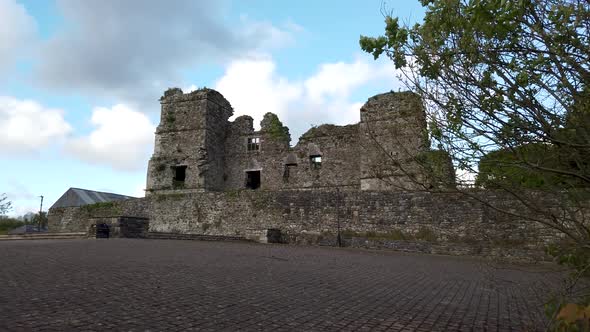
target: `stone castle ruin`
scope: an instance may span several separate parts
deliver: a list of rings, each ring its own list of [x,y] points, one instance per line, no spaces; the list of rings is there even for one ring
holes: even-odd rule
[[[290,147],[291,139],[288,128],[284,126],[275,114],[267,113],[261,123],[261,130],[255,132],[251,116],[240,116],[232,122],[227,120],[234,114],[230,104],[217,90],[203,89],[186,94],[179,89],[169,89],[161,99],[162,108],[160,124],[157,128],[154,153],[149,162],[146,191],[148,195],[176,192],[221,191],[246,189],[275,190],[341,188],[345,190],[390,190],[413,189],[428,180],[415,158],[430,153],[424,110],[420,98],[412,93],[385,93],[373,97],[360,109],[361,119],[359,124],[343,126],[327,125],[312,128],[301,137],[297,145]],[[451,163],[447,161],[446,183],[453,183],[453,173]]]
[[[229,122],[233,112],[231,105],[218,91],[205,88],[186,94],[175,88],[167,90],[161,98],[161,119],[156,131],[154,152],[148,164],[146,197],[76,206],[57,206],[49,209],[49,230],[56,232],[86,232],[90,235],[109,227],[114,235],[127,237],[252,239],[256,241],[354,246],[434,253],[521,257],[537,257],[543,245],[557,240],[554,233],[534,223],[495,211],[480,201],[492,201],[506,211],[522,211],[523,207],[511,197],[492,191],[474,189],[470,197],[449,189],[454,188],[454,171],[448,155],[430,148],[423,104],[418,96],[410,92],[386,93],[370,97],[360,110],[360,123],[346,126],[326,125],[310,128],[293,147],[289,131],[273,113],[267,113],[262,120],[260,130],[254,130],[253,119],[246,115]]]

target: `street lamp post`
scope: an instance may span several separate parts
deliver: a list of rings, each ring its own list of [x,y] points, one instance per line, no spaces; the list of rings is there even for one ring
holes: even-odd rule
[[[337,209],[336,213],[337,221],[337,243],[338,247],[342,247],[341,230],[340,219],[341,199],[340,195],[340,191],[338,187],[336,187],[337,199],[336,197],[337,205]]]
[[[38,232],[42,231],[41,230],[42,211],[43,203],[44,196],[42,195],[38,197],[42,198],[41,199],[40,203],[40,207],[38,221]]]

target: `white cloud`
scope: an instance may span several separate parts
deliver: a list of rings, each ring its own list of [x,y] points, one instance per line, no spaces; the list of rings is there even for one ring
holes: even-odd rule
[[[36,206],[32,204],[26,205],[28,204],[23,204],[25,205],[16,205],[13,210],[9,213],[9,216],[13,217],[17,217],[22,216],[28,213],[38,213],[39,209],[39,206]],[[44,212],[48,211],[44,207]]]
[[[198,87],[196,85],[192,84],[191,85],[186,87],[182,88],[182,91],[185,93],[189,93],[194,91],[198,89]]]
[[[278,27],[267,21],[256,21],[251,19],[246,15],[241,15],[240,20],[241,28],[237,30],[239,39],[246,40],[258,40],[259,44],[254,44],[256,50],[257,49],[266,51],[270,49],[286,47],[295,44],[295,35],[304,31],[303,27],[291,21],[288,21]]]
[[[293,40],[292,34],[299,31],[296,25],[290,22],[278,27],[266,22],[259,22],[244,18],[230,25],[224,19],[226,6],[218,1],[175,0],[173,4],[158,0],[61,0],[56,3],[62,14],[65,27],[41,45],[43,55],[34,68],[35,77],[44,87],[78,92],[95,97],[112,99],[145,110],[156,110],[154,102],[167,87],[175,86],[182,81],[185,72],[203,64],[221,64],[246,54],[258,54],[270,47],[279,47],[290,44]]]
[[[123,104],[117,104],[111,108],[97,107],[92,110],[91,122],[96,128],[87,136],[75,138],[66,144],[65,149],[68,153],[86,162],[109,165],[115,169],[132,171],[142,169],[147,162],[148,157],[153,148],[153,144],[155,127],[146,115]]]
[[[22,4],[18,4],[15,0],[0,0],[0,20],[1,24],[0,31],[0,72],[4,69],[12,65],[18,55],[20,55],[31,43],[34,37],[36,28],[36,24],[34,20],[27,12],[25,8]]]
[[[13,97],[4,96],[0,96],[0,151],[18,153],[27,153],[36,152],[49,145],[63,140],[71,130],[71,126],[64,120],[63,111],[58,109],[49,109],[34,101],[30,100],[20,100]]]
[[[301,98],[303,93],[303,88],[301,83],[291,82],[277,75],[275,62],[267,58],[261,58],[259,59],[250,59],[233,61],[226,69],[224,76],[215,83],[215,89],[221,92],[225,98],[229,100],[234,109],[234,117],[241,115],[251,115],[255,120],[255,126],[258,126],[263,116],[267,112],[272,112],[281,116],[287,114],[291,104]]]
[[[278,74],[273,60],[267,56],[233,61],[227,67],[224,74],[215,84],[215,88],[227,98],[235,109],[234,117],[246,114],[254,117],[255,127],[259,129],[259,123],[266,112],[274,112],[289,127],[294,142],[313,124],[332,123],[341,125],[359,122],[359,109],[369,96],[365,96],[360,100],[353,100],[352,94],[360,88],[373,88],[375,94],[393,88],[395,71],[391,62],[376,62],[358,59],[352,62],[342,62],[322,64],[314,74],[304,80],[292,81]]]
[[[145,183],[141,183],[143,184],[137,186],[131,195],[131,196],[136,197],[145,197],[145,189],[146,185]]]
[[[351,91],[369,82],[393,77],[394,73],[390,64],[389,66],[377,65],[373,62],[369,62],[358,59],[352,63],[341,62],[324,64],[320,65],[320,69],[316,74],[305,81],[305,88],[310,101],[317,103],[322,102],[327,98],[345,98],[350,95]]]

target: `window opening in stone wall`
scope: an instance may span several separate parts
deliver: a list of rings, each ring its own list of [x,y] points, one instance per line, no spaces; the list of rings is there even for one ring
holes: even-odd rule
[[[173,166],[174,175],[173,176],[173,186],[176,188],[184,186],[184,184],[186,177],[186,172],[187,166]]]
[[[260,138],[258,137],[254,137],[252,138],[248,138],[248,142],[247,147],[248,151],[259,151],[260,149]]]
[[[321,168],[322,161],[322,157],[320,156],[310,156],[311,168],[313,169],[317,169]]]
[[[246,174],[246,188],[249,189],[257,189],[260,187],[261,181],[260,171],[247,171]]]
[[[284,169],[283,180],[286,183],[288,183],[291,176],[291,174],[295,167],[297,167],[297,164],[286,164]]]

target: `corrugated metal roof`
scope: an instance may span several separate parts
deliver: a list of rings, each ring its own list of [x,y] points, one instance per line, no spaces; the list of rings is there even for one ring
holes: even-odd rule
[[[102,192],[78,188],[69,188],[50,208],[80,206],[97,203],[123,200],[133,198],[135,197],[116,194],[112,193]]]

